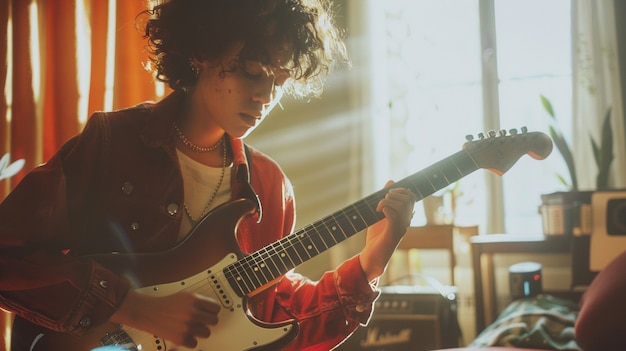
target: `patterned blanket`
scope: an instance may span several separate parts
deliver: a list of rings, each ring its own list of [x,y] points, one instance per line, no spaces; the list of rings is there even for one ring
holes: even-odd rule
[[[561,299],[545,294],[541,294],[537,296],[516,300],[509,304],[493,323],[483,330],[469,346],[477,347],[494,346],[503,346],[554,350],[583,351],[574,338],[574,325],[578,312],[578,305],[571,301]]]

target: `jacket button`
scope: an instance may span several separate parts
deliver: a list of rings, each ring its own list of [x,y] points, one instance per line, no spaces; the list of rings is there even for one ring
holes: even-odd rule
[[[167,205],[167,210],[168,214],[172,216],[176,214],[177,213],[179,208],[178,204],[173,203],[169,203],[171,204]]]
[[[89,328],[92,324],[92,320],[90,316],[85,316],[79,321],[79,325],[83,328]]]
[[[130,225],[131,230],[136,231],[138,230],[140,226],[139,223],[135,222],[132,222]]]
[[[125,182],[124,182],[121,189],[124,195],[131,195],[134,189],[134,187],[132,183],[128,181],[127,181]]]
[[[99,283],[100,287],[105,288],[103,289],[107,289],[108,288],[108,284],[109,284],[107,280],[100,280]]]

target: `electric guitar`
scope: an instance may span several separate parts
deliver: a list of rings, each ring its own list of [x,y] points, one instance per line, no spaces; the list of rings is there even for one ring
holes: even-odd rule
[[[155,296],[163,296],[183,291],[205,294],[219,301],[222,307],[218,317],[220,322],[213,328],[209,338],[199,340],[199,345],[193,350],[277,350],[285,346],[295,338],[298,332],[298,322],[294,320],[278,323],[265,323],[253,317],[246,306],[248,297],[262,291],[290,270],[384,218],[383,214],[376,211],[376,206],[388,190],[382,189],[251,254],[243,254],[238,245],[234,233],[240,221],[256,212],[257,204],[249,199],[238,199],[218,206],[201,220],[183,242],[165,253],[111,254],[93,257],[100,263],[122,275],[130,266],[143,285],[137,290]],[[405,187],[414,192],[420,200],[481,168],[502,175],[515,164],[520,157],[527,154],[536,159],[545,159],[552,150],[552,140],[541,132],[528,132],[523,127],[521,133],[492,132],[475,140],[469,138],[460,151],[416,173],[393,184],[392,187]],[[190,350],[173,344],[157,336],[135,329],[111,323],[96,327],[81,338],[51,331],[26,323],[28,331],[15,325],[14,337],[26,332],[33,336],[33,351],[51,351],[62,350],[85,351],[108,345],[115,345],[125,350],[146,351]],[[227,241],[222,234],[215,241],[215,228],[234,231]]]

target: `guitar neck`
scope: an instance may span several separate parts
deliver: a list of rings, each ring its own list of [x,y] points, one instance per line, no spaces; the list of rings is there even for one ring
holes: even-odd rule
[[[224,268],[224,275],[238,295],[242,296],[256,290],[286,273],[290,270],[365,229],[384,218],[383,214],[376,211],[377,204],[387,193],[388,189],[382,189],[352,204],[305,227],[282,239],[238,260]],[[480,168],[472,158],[464,149],[422,170],[393,184],[392,187],[403,187],[409,189],[416,194],[419,201]]]

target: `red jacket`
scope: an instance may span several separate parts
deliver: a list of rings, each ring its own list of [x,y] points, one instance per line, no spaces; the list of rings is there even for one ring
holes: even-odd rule
[[[107,321],[132,286],[131,280],[84,256],[93,254],[162,252],[175,247],[183,211],[183,184],[175,150],[172,126],[182,100],[182,93],[174,93],[158,103],[146,103],[121,111],[93,114],[82,133],[65,143],[49,161],[31,171],[0,205],[0,306],[33,323],[55,330],[79,335],[91,328]],[[291,273],[275,286],[253,297],[251,307],[260,320],[279,321],[295,317],[300,323],[300,334],[288,349],[329,350],[370,317],[372,304],[379,292],[367,282],[357,257],[352,257],[333,272],[327,272],[317,283]],[[245,218],[237,228],[237,238],[243,252],[253,252],[291,233],[295,222],[295,208],[291,184],[276,163],[260,152],[250,148],[252,169],[249,173],[243,141],[230,138],[234,157],[231,185],[233,199],[250,196],[247,185],[249,179],[262,207],[262,217]]]

